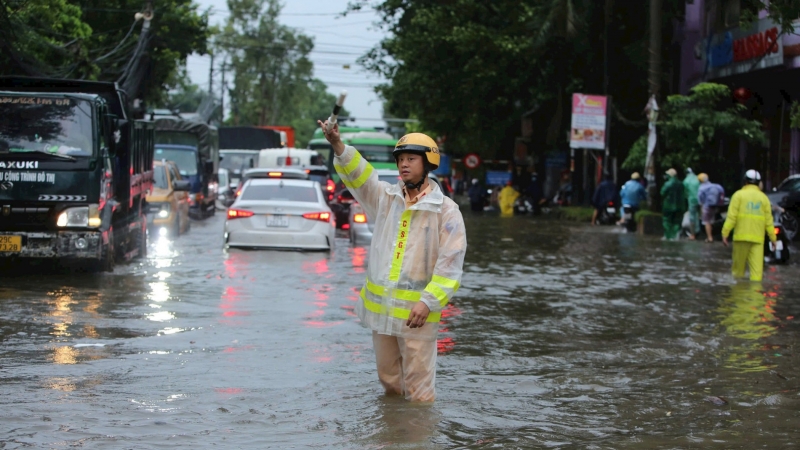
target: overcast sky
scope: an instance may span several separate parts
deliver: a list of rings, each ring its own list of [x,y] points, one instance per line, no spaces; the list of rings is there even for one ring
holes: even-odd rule
[[[372,10],[350,13],[346,18],[336,17],[347,8],[348,0],[286,0],[279,21],[313,38],[316,45],[310,56],[315,68],[315,76],[327,84],[330,93],[337,95],[344,89],[348,92],[345,106],[357,120],[356,124],[364,126],[384,126],[384,122],[369,120],[382,118],[382,104],[372,88],[384,80],[366,71],[356,63],[357,59],[384,37],[384,33],[373,24],[378,22],[378,15]],[[188,58],[187,67],[192,81],[207,89],[209,84],[210,56],[193,55]],[[226,0],[195,0],[202,10],[211,8],[211,24],[222,24],[228,17]],[[215,67],[214,86],[215,92],[220,92],[219,59],[214,60]],[[342,67],[347,64],[351,65],[349,70]],[[229,75],[225,82],[230,81]]]

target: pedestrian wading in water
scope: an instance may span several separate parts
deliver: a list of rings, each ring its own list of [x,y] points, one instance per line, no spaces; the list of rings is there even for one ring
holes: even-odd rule
[[[436,141],[421,133],[411,133],[398,140],[394,153],[401,180],[395,185],[380,181],[376,172],[354,147],[343,145],[337,124],[327,131],[327,123],[318,122],[335,153],[334,166],[342,181],[375,224],[369,255],[366,281],[361,290],[356,310],[362,325],[372,330],[378,377],[387,394],[404,395],[407,400],[429,402],[435,400],[435,380],[437,349],[436,340],[441,313],[460,286],[463,263],[467,245],[464,222],[458,206],[442,193],[438,185],[429,180],[428,173],[439,166],[440,156]]]

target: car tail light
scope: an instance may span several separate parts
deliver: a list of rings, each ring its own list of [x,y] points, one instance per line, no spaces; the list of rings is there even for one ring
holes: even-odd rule
[[[354,215],[354,222],[359,223],[366,223],[367,221],[366,215],[362,213],[358,213]]]
[[[343,230],[348,230],[350,227],[350,225],[348,224],[343,224],[342,227]]]
[[[332,192],[335,190],[335,183],[330,179],[327,180],[327,185],[326,187],[327,191]]]
[[[780,234],[781,229],[779,227],[775,227],[774,230],[775,234],[778,235]]]
[[[228,220],[229,219],[246,218],[254,215],[254,212],[246,210],[233,209],[229,209],[227,213]]]
[[[610,207],[614,205],[613,201],[609,201],[611,202],[608,202],[608,206]]]
[[[268,176],[271,177],[282,177],[283,173],[281,172],[268,172]]]
[[[241,190],[237,190],[236,195],[236,197],[239,197],[240,196],[242,192]]]
[[[318,212],[316,213],[311,213],[303,214],[303,218],[311,220],[317,220],[325,222],[329,222],[330,220],[331,214],[328,212]]]

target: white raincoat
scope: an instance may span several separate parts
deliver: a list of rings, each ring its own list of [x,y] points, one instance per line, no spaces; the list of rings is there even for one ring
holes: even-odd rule
[[[401,183],[394,185],[381,181],[371,165],[352,146],[347,146],[342,155],[334,158],[334,166],[344,183],[375,224],[369,257],[366,282],[362,289],[356,311],[363,325],[381,334],[410,339],[434,341],[437,335],[441,312],[459,287],[467,242],[463,219],[458,207],[452,200],[444,196],[438,185],[432,182],[432,191],[407,210]],[[430,313],[424,326],[412,329],[405,324],[416,301],[422,301],[429,307]]]

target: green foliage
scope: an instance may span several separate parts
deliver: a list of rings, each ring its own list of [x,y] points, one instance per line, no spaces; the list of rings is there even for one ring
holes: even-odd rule
[[[32,0],[22,1],[0,0],[0,38],[6,45],[0,46],[0,74],[29,75],[112,81],[118,81],[135,52],[142,26],[142,21],[135,23],[134,14],[142,10],[142,0]],[[158,103],[163,99],[167,89],[179,80],[179,70],[190,53],[206,53],[206,43],[210,34],[207,14],[199,14],[197,5],[191,0],[163,0],[156,3],[151,27],[151,37],[145,58],[141,63],[146,74],[138,87],[139,91],[130,94]]]
[[[296,146],[302,147],[306,145],[317,126],[316,120],[327,118],[337,97],[325,91],[327,86],[319,80],[312,78],[313,65],[308,56],[313,48],[313,39],[277,22],[281,7],[277,0],[228,0],[229,18],[216,42],[217,47],[230,58],[230,66],[234,73],[233,87],[230,91],[232,116],[229,122],[240,125],[289,125],[295,128]],[[346,110],[339,113],[344,116],[348,114]]]
[[[421,121],[420,127],[447,138],[448,146],[454,154],[474,152],[491,157],[513,148],[513,136],[518,135],[520,117],[524,112],[536,110],[536,146],[566,149],[571,95],[575,92],[604,93],[604,44],[605,2],[586,0],[496,0],[492,1],[456,0],[437,2],[426,0],[351,1],[351,10],[371,4],[383,17],[382,27],[391,35],[361,59],[362,64],[392,81],[378,89],[391,113],[400,117],[418,117]],[[647,2],[616,2],[612,4],[608,58],[609,94],[613,96],[615,109],[626,117],[638,118],[647,99],[647,20]],[[685,0],[664,0],[663,14],[665,73],[669,73],[669,52],[673,19],[679,19],[685,8]],[[626,148],[642,131],[625,128],[612,130],[616,148]]]
[[[660,113],[658,124],[660,138],[664,139],[666,150],[662,153],[660,163],[664,167],[676,167],[681,168],[713,165],[725,162],[725,155],[719,155],[717,151],[720,141],[724,139],[742,140],[755,145],[765,145],[767,138],[758,121],[744,118],[745,107],[732,101],[731,91],[727,86],[714,83],[701,83],[691,89],[689,96],[675,95],[669,96]],[[632,147],[622,167],[631,170],[644,168],[646,152],[646,137],[641,137]]]
[[[800,3],[796,0],[741,0],[741,22],[746,25],[757,20],[760,11],[766,10],[769,17],[773,22],[777,23],[784,34],[790,34],[794,32],[794,23],[800,15]]]
[[[554,210],[559,218],[564,220],[578,222],[590,222],[595,208],[578,206],[568,206],[566,207],[556,208]]]

